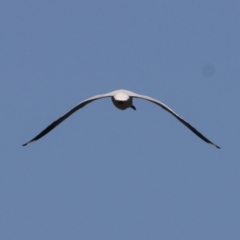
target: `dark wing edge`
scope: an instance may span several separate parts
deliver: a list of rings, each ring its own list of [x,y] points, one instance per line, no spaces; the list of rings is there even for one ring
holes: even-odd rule
[[[171,109],[167,106],[161,102],[157,100],[150,97],[133,93],[132,97],[138,98],[150,101],[151,102],[156,104],[173,115],[175,117],[188,128],[195,134],[204,141],[219,149],[221,148],[209,140],[204,136],[197,130],[186,121],[183,119]]]
[[[35,137],[31,140],[21,146],[26,146],[41,138],[48,133],[62,122],[71,115],[75,112],[89,103],[98,99],[105,98],[110,96],[112,95],[106,94],[101,94],[103,95],[98,95],[88,99],[80,103],[79,104],[64,115],[59,118],[52,123],[41,132]]]

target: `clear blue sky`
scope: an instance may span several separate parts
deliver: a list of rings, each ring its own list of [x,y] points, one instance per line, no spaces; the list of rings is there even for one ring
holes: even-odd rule
[[[0,94],[1,98],[0,205],[0,239],[6,240],[19,239],[29,240],[56,239],[112,240],[173,239],[199,239],[240,240],[240,130],[239,92],[240,88],[240,1],[218,0],[122,1],[79,1],[75,0],[61,1],[12,1],[2,0],[0,4]],[[137,111],[130,109],[122,111],[115,108],[110,99],[103,99],[90,104],[76,113],[43,138],[28,147],[20,146],[35,136],[49,124],[86,98],[121,88],[151,96],[164,102],[212,141],[223,148],[219,150],[202,141],[168,113],[156,105],[140,100],[134,100]]]

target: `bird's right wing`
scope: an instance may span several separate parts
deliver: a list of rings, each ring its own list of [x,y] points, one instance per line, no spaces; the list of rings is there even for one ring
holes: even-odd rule
[[[25,146],[39,139],[48,133],[62,122],[75,112],[91,102],[99,99],[113,96],[112,92],[109,93],[105,94],[97,95],[88,99],[87,99],[80,103],[68,112],[56,120],[47,127],[35,137],[33,139],[26,143],[21,146]]]

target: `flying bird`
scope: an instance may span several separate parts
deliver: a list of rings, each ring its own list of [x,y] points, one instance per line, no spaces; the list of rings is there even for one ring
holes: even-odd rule
[[[33,139],[26,143],[21,146],[25,146],[41,138],[48,133],[66,119],[75,112],[83,107],[88,104],[96,100],[103,98],[111,97],[112,101],[116,108],[123,110],[130,108],[136,110],[135,106],[133,104],[133,98],[138,98],[146,100],[158,105],[171,114],[176,118],[194,133],[200,138],[204,141],[220,149],[221,148],[209,140],[191,125],[177,114],[165,104],[155,99],[148,96],[141,95],[130,91],[124,90],[117,90],[109,93],[94,96],[85,100],[81,102],[76,106],[68,112],[56,120],[47,127],[35,137]]]

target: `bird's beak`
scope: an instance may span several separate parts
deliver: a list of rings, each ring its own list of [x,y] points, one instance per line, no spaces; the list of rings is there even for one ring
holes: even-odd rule
[[[136,110],[136,107],[133,105],[130,107],[135,110]]]

